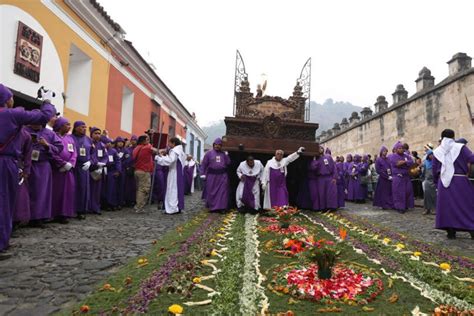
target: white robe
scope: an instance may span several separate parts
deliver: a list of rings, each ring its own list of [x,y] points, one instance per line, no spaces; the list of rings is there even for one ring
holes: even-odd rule
[[[176,213],[180,211],[178,206],[179,198],[178,200],[177,173],[177,160],[179,159],[181,163],[181,167],[183,168],[186,160],[186,154],[184,153],[181,145],[178,145],[170,150],[167,156],[161,156],[157,155],[155,159],[158,164],[162,166],[168,166],[169,168],[167,180],[167,184],[164,203],[165,205],[165,212],[169,214]],[[184,183],[184,178],[180,180]]]
[[[191,185],[191,193],[194,193],[194,180],[197,175],[197,170],[196,161],[195,163],[194,159],[189,160],[191,161],[187,161],[186,159],[185,166],[194,167],[193,171],[193,175]]]
[[[258,160],[254,160],[255,164],[253,168],[249,167],[246,161],[241,162],[237,170],[237,174],[240,180],[242,175],[247,176],[256,176],[257,178],[252,189],[253,194],[255,199],[255,210],[260,210],[260,180],[263,173],[264,168],[262,163]],[[237,207],[240,208],[244,206],[241,200],[244,188],[244,182],[240,181],[237,188],[236,193],[236,197]]]
[[[295,152],[284,158],[278,162],[274,156],[271,160],[267,161],[262,178],[262,184],[265,188],[264,197],[264,203],[263,208],[270,211],[271,207],[270,186],[271,185],[270,180],[270,168],[275,169],[284,169],[285,178],[287,174],[287,166],[292,162],[299,158],[299,153]]]

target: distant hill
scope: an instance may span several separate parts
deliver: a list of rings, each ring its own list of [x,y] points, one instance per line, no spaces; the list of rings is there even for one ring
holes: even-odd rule
[[[312,101],[310,111],[310,122],[319,123],[319,127],[317,131],[317,135],[326,130],[333,127],[334,123],[340,123],[344,117],[349,118],[352,112],[356,112],[360,113],[363,107],[356,106],[348,102],[336,101],[336,102],[332,99],[328,99],[322,104]]]
[[[333,127],[334,123],[340,123],[344,117],[349,118],[353,111],[360,113],[363,107],[355,106],[349,102],[335,101],[328,99],[322,104],[312,101],[311,103],[310,122],[319,123],[319,128],[317,131],[317,135],[323,131]],[[223,119],[212,123],[208,126],[203,127],[204,132],[208,135],[206,142],[210,144],[218,137],[222,137],[226,131]]]

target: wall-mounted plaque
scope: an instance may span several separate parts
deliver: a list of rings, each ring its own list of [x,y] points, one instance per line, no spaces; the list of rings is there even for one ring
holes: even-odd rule
[[[16,48],[14,69],[14,73],[35,82],[39,82],[40,78],[41,60],[43,36],[38,33],[26,25],[19,21]]]

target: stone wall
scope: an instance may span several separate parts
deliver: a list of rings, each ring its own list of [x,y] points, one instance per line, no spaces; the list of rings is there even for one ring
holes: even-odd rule
[[[393,104],[389,106],[384,96],[379,96],[375,105],[375,114],[368,108],[364,108],[360,115],[354,112],[349,119],[343,119],[340,124],[335,124],[334,128],[321,133],[319,141],[322,146],[329,147],[334,155],[345,155],[349,153],[365,153],[378,154],[381,145],[387,146],[390,150],[397,139],[410,144],[410,150],[415,150],[422,153],[424,145],[429,142],[437,145],[442,129],[449,128],[455,130],[457,138],[462,137],[474,144],[474,70],[471,66],[471,58],[463,53],[457,53],[449,62],[449,76],[442,81],[435,85],[434,78],[426,67],[422,69],[416,82],[417,92],[408,98],[408,94],[402,85],[398,85],[393,95]]]

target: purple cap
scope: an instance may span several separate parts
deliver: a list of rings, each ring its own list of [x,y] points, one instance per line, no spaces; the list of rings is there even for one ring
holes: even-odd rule
[[[332,153],[330,149],[328,148],[326,148],[325,153],[327,155],[331,155]]]
[[[101,129],[97,127],[91,127],[90,130],[90,135],[92,136],[93,133],[97,131],[101,131]]]
[[[80,126],[84,126],[87,124],[83,121],[77,121],[75,122],[74,123],[73,129],[74,127],[74,129]]]
[[[383,151],[386,150],[388,153],[388,148],[386,146],[382,145],[380,149],[379,155],[381,156]]]
[[[138,139],[139,138],[135,135],[132,135],[130,140],[133,141],[137,141]]]
[[[222,139],[220,138],[216,138],[213,143],[214,146],[214,144],[218,145],[222,145]]]
[[[66,118],[62,117],[59,117],[55,122],[54,127],[53,125],[53,130],[56,132],[58,132],[60,128],[69,122]]]
[[[123,142],[125,142],[125,139],[123,137],[119,136],[115,139],[114,143]]]
[[[0,84],[0,107],[3,107],[8,100],[13,96],[12,92],[7,87],[2,84]]]

